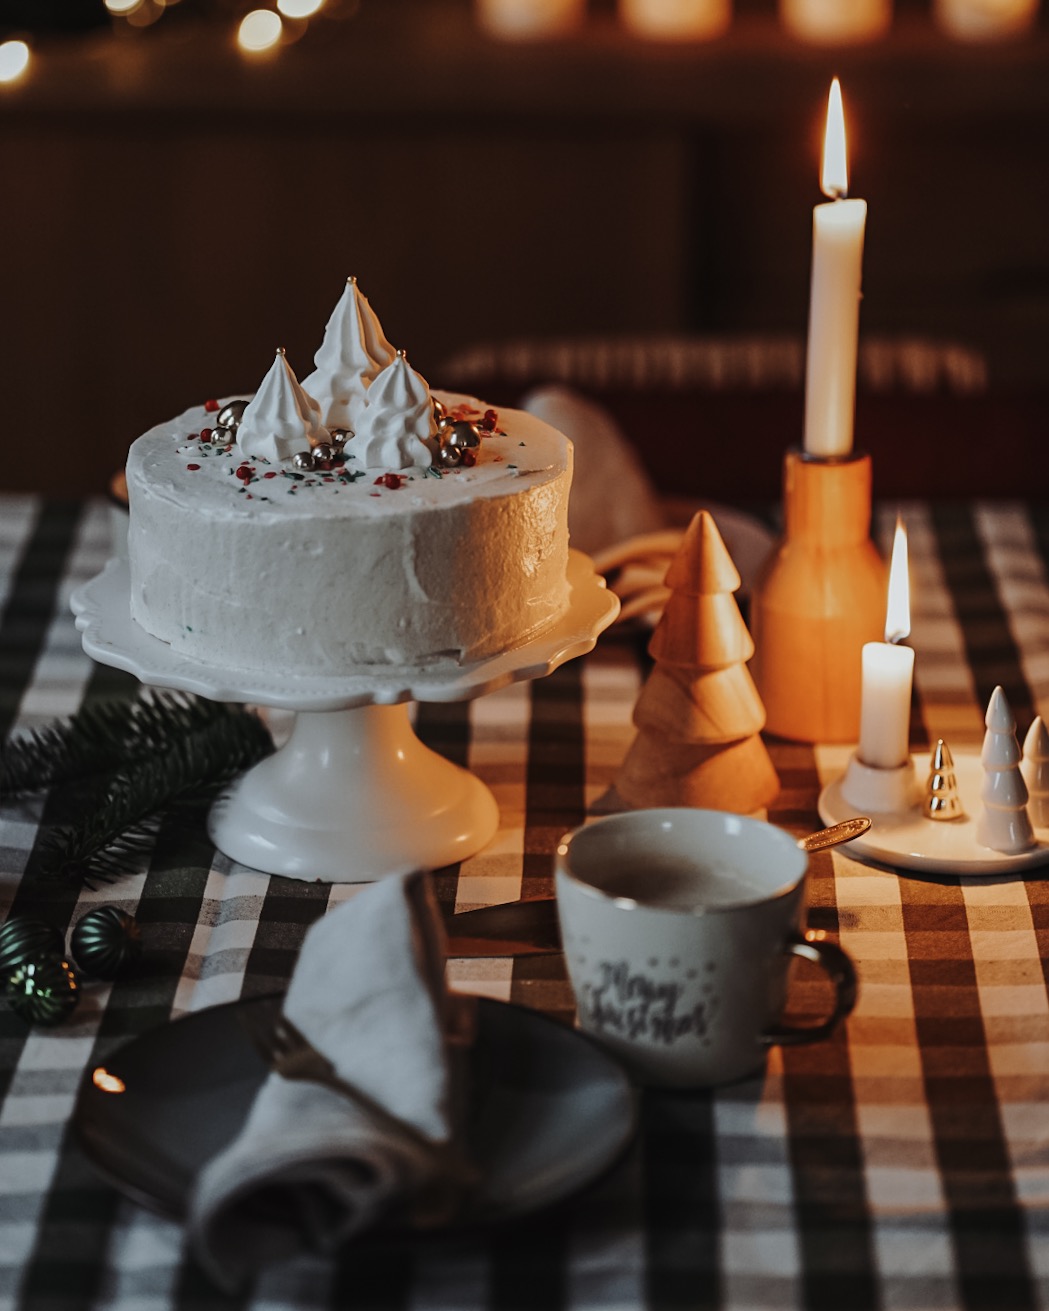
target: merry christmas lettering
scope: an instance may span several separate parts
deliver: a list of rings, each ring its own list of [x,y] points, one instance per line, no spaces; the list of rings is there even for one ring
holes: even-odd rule
[[[600,974],[598,982],[583,984],[581,1001],[591,1023],[599,1029],[631,1039],[646,1038],[669,1046],[685,1035],[703,1036],[708,1032],[716,1005],[715,999],[697,1002],[691,1009],[678,1013],[684,990],[681,985],[670,981],[659,981],[640,973],[631,973],[627,961],[597,963]]]

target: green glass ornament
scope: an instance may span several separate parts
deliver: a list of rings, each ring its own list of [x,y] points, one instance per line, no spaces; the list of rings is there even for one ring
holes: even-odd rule
[[[115,906],[101,906],[89,911],[78,920],[71,933],[70,947],[75,963],[86,974],[98,979],[112,980],[128,972],[140,959],[142,951],[141,933],[138,924],[131,915]]]
[[[0,927],[0,985],[19,965],[51,955],[60,959],[65,955],[64,936],[58,928],[41,920],[26,916],[13,916]]]
[[[70,1015],[79,1001],[79,987],[74,973],[68,962],[60,958],[46,955],[37,960],[24,962],[16,968],[8,978],[4,994],[13,1011],[28,1024],[55,1026]]]

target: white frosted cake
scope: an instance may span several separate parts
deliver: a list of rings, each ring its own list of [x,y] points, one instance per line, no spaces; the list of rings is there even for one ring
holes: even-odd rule
[[[216,402],[198,406],[142,435],[131,447],[127,465],[132,619],[183,655],[223,666],[295,674],[344,674],[375,666],[414,666],[448,661],[468,663],[521,644],[551,625],[566,609],[571,445],[563,435],[528,413],[492,410],[470,397],[430,392],[400,352],[374,362],[351,357],[348,371],[353,387],[342,386],[338,373],[338,333],[366,352],[384,337],[352,280],[330,323],[316,364],[330,363],[322,378],[311,375],[323,402],[298,384],[282,352],[238,422]]]

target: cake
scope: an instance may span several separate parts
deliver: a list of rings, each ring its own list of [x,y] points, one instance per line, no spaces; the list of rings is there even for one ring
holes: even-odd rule
[[[131,618],[181,655],[216,665],[285,674],[346,675],[368,669],[470,663],[525,643],[555,622],[567,609],[568,503],[572,463],[571,443],[555,429],[523,411],[494,410],[472,397],[430,391],[424,379],[387,343],[372,309],[351,279],[328,325],[311,374],[301,385],[281,350],[253,397],[205,402],[148,431],[131,445],[127,465]]]

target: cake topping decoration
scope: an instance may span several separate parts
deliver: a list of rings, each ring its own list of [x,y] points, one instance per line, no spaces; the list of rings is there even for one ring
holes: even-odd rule
[[[236,440],[242,454],[276,461],[289,460],[305,445],[328,440],[328,433],[321,423],[318,403],[304,391],[287,361],[283,349],[278,349],[274,362],[253,399],[245,408],[236,431]]]
[[[248,404],[248,400],[240,399],[233,399],[225,404],[219,411],[216,417],[215,424],[226,439],[231,439],[236,433],[241,419]]]
[[[424,379],[410,367],[403,351],[398,351],[391,362],[376,378],[369,388],[367,401],[357,425],[354,441],[354,453],[360,465],[370,469],[401,470],[413,467],[427,468],[433,463],[438,449],[436,439],[437,427],[428,386]]]
[[[322,420],[330,428],[354,428],[364,404],[367,390],[382,370],[393,361],[395,353],[366,297],[360,292],[355,278],[351,276],[327,324],[322,343],[314,358],[315,371],[302,381],[304,389],[320,403]]]
[[[477,453],[481,440],[481,430],[479,425],[467,419],[458,419],[452,420],[449,416],[442,424],[439,432],[440,448],[439,455],[440,463],[446,467],[454,467],[461,464],[469,467],[476,463]]]

